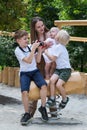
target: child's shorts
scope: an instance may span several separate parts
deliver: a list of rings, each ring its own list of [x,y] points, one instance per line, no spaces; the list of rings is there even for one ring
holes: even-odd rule
[[[56,69],[54,73],[55,75],[56,73],[59,77],[59,79],[61,79],[66,82],[68,82],[66,81],[70,78],[71,74],[71,68],[66,68],[62,69]]]
[[[20,79],[21,91],[29,91],[30,87],[31,80],[32,81],[34,81],[38,88],[40,88],[44,85],[48,86],[47,85],[47,84],[42,75],[38,69],[36,69],[36,70],[28,72],[20,72]]]

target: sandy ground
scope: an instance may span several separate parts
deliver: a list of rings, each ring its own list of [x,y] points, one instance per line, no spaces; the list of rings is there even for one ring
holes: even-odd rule
[[[41,116],[37,109],[33,119],[32,120],[29,125],[25,126],[21,126],[20,124],[20,120],[21,116],[24,112],[23,106],[21,102],[21,97],[20,88],[11,87],[3,84],[1,82],[0,87],[0,130],[26,130],[30,129],[35,130],[69,130],[87,130],[87,96],[83,95],[69,95],[70,100],[66,107],[66,108],[61,111],[62,115],[60,115],[60,119],[54,120],[52,120],[47,123],[43,123],[40,119],[36,119],[36,118]],[[40,99],[38,102],[38,108],[40,105]]]

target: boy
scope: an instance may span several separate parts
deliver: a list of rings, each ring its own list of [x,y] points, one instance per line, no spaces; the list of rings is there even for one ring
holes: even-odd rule
[[[56,40],[56,44],[53,48],[51,56],[48,52],[48,50],[45,50],[46,57],[47,55],[49,59],[56,62],[56,68],[54,74],[51,76],[50,81],[50,90],[51,96],[48,100],[47,102],[47,106],[49,106],[50,107],[55,105],[56,104],[55,101],[55,86],[58,89],[62,97],[62,100],[60,104],[59,103],[59,108],[65,108],[66,104],[68,103],[69,99],[66,95],[66,94],[65,90],[63,86],[66,81],[67,83],[67,81],[69,78],[71,74],[71,65],[70,65],[68,52],[66,48],[67,43],[68,44],[70,37],[67,31],[63,30],[60,30],[57,34],[55,38]]]
[[[40,88],[41,103],[41,107],[38,109],[42,116],[42,118],[45,122],[46,120],[47,122],[48,118],[47,112],[45,107],[47,92],[47,84],[44,79],[37,67],[36,62],[40,62],[41,58],[42,50],[40,46],[39,47],[40,43],[37,41],[35,41],[31,47],[28,45],[28,33],[24,30],[18,30],[17,32],[16,30],[14,37],[19,46],[15,49],[15,54],[19,62],[20,66],[20,81],[22,97],[22,101],[24,106],[25,113],[21,119],[21,121],[20,121],[22,125],[27,125],[29,122],[32,116],[31,115],[29,112],[28,107],[29,100],[28,97],[30,86],[31,81],[34,81],[36,85],[37,85],[39,89]],[[36,54],[35,52],[38,47],[38,51]]]
[[[56,66],[56,63],[51,61],[45,54],[44,52],[43,55],[45,62],[45,78],[46,80],[50,78],[54,71]],[[55,45],[56,44],[55,39],[55,37],[59,30],[57,27],[52,27],[50,30],[50,38],[47,38],[45,41],[45,43],[52,43],[52,46],[51,46],[47,49],[50,54],[52,54],[52,49],[54,44]]]

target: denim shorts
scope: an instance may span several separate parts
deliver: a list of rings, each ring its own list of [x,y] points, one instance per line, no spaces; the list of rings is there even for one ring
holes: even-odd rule
[[[59,77],[59,79],[61,79],[66,82],[68,82],[66,81],[70,78],[71,74],[71,68],[66,68],[62,69],[56,69],[54,73],[55,75],[56,73]]]
[[[44,79],[44,78],[38,69],[35,69],[37,70],[26,72],[20,72],[20,81],[21,89],[22,93],[24,91],[29,91],[30,89],[30,85],[31,81],[34,81],[38,88],[40,88],[44,85],[48,86],[47,85],[47,84],[45,80]]]

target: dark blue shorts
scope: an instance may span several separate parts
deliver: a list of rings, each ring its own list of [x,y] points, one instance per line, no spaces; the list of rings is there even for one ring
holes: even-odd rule
[[[38,88],[40,88],[44,85],[48,86],[47,85],[47,84],[45,80],[44,79],[44,78],[38,69],[35,70],[30,72],[20,72],[20,81],[21,89],[22,93],[24,91],[29,91],[30,89],[30,85],[31,81],[34,81]]]

